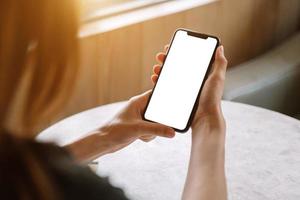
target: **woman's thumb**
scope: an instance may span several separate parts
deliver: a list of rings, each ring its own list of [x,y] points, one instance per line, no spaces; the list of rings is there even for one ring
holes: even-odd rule
[[[171,128],[167,126],[161,124],[144,121],[140,122],[139,122],[137,126],[139,135],[149,135],[149,134],[158,136],[171,138],[175,136],[175,131]]]

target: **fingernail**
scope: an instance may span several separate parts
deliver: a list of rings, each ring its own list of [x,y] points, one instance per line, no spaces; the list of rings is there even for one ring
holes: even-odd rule
[[[224,48],[222,44],[220,47],[220,51],[221,51],[223,55],[224,53]]]

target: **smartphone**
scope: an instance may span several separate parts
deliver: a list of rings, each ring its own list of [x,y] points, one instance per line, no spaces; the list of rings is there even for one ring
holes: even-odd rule
[[[207,77],[214,59],[215,51],[219,44],[219,40],[217,37],[195,32],[190,30],[182,29],[178,29],[174,34],[164,62],[162,66],[160,74],[149,99],[143,116],[144,120],[163,124],[173,128],[176,132],[186,132],[190,126],[197,108],[198,101],[202,88]]]

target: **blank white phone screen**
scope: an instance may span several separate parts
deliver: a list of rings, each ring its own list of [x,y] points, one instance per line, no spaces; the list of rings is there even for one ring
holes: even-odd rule
[[[203,81],[215,48],[217,44],[217,39],[209,37],[205,39],[189,35],[183,30],[178,30],[176,33],[156,85],[144,115],[145,119],[172,127],[181,130],[185,129],[188,123],[195,102]]]

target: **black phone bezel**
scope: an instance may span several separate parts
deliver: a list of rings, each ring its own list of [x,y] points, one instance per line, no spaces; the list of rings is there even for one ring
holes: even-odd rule
[[[212,64],[214,61],[216,49],[217,49],[220,43],[219,41],[220,41],[218,37],[211,35],[201,33],[190,30],[189,29],[179,28],[174,33],[171,40],[169,48],[166,54],[166,58],[165,59],[167,58],[169,51],[169,50],[172,46],[172,44],[177,32],[179,31],[183,31],[187,32],[187,34],[192,36],[197,37],[204,39],[207,39],[208,37],[213,38],[217,40],[217,43],[215,48],[213,54],[206,72],[201,86],[198,92],[196,100],[194,104],[193,108],[186,126],[184,129],[179,129],[172,127],[176,132],[184,133],[188,131],[191,125],[194,118],[195,114],[197,110],[199,100],[201,92],[211,70]],[[153,92],[155,89],[156,85],[157,84],[155,84],[149,97],[144,111],[142,116],[143,120],[155,123],[160,123],[145,118],[145,113],[148,107],[150,101],[152,97]],[[161,70],[163,69],[164,64],[163,62]],[[159,75],[156,83],[158,82],[160,76]]]

